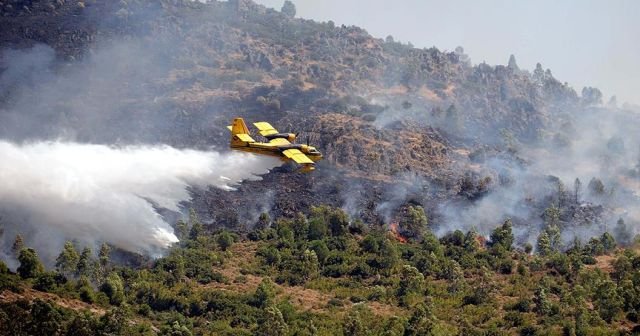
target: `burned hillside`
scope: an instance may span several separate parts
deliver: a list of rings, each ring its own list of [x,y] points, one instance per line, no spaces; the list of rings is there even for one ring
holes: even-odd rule
[[[301,132],[301,139],[309,138],[326,156],[315,176],[294,175],[288,168],[276,169],[261,181],[248,182],[224,198],[216,188],[192,188],[193,206],[207,220],[224,218],[227,223],[250,226],[260,212],[291,216],[319,202],[343,208],[370,223],[389,224],[394,214],[401,215],[411,204],[425,207],[433,225],[444,232],[457,228],[477,226],[484,233],[509,216],[525,231],[539,232],[544,210],[557,203],[564,190],[557,185],[579,178],[586,184],[592,177],[603,180],[608,198],[585,195],[583,201],[608,207],[592,220],[610,223],[625,215],[633,223],[637,215],[620,210],[637,203],[637,189],[622,180],[638,180],[631,172],[638,161],[636,136],[626,137],[638,123],[637,115],[618,108],[602,106],[597,88],[578,93],[540,65],[532,71],[521,70],[512,57],[507,65],[470,64],[462,48],[449,52],[435,48],[421,49],[392,40],[373,37],[361,28],[295,18],[246,0],[199,2],[174,0],[148,1],[29,1],[5,0],[0,3],[0,41],[2,45],[0,100],[0,137],[16,141],[59,138],[102,144],[168,144],[177,148],[226,149],[228,141],[226,126],[235,115],[253,121],[266,120],[284,131]],[[598,124],[603,115],[620,116],[604,125]],[[242,204],[255,204],[256,209],[242,210]],[[544,181],[534,186],[524,180]]]

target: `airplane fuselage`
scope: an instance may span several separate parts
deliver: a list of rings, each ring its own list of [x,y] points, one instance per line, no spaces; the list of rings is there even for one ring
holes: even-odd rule
[[[307,149],[311,146],[300,144],[292,144],[280,146],[274,146],[273,144],[257,142],[251,142],[240,145],[232,145],[231,148],[237,150],[253,153],[272,156],[277,157],[284,161],[289,161],[282,153],[284,151],[290,149],[297,149],[301,151],[307,155],[312,161],[316,162],[322,160],[322,154],[314,149],[310,151]]]

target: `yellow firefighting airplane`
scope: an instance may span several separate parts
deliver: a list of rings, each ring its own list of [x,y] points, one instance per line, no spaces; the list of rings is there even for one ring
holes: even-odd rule
[[[314,147],[308,144],[293,144],[298,134],[288,133],[280,133],[272,126],[266,122],[258,122],[254,123],[260,134],[262,136],[268,140],[268,142],[257,142],[250,136],[250,132],[242,118],[234,118],[232,126],[227,126],[231,133],[230,147],[235,150],[279,157],[283,161],[293,161],[302,166],[302,172],[309,172],[315,170],[315,162],[322,160],[322,154]]]

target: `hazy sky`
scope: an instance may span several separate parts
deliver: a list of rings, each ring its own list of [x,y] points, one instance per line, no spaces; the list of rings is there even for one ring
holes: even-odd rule
[[[297,16],[322,21],[332,20],[337,24],[361,26],[374,36],[383,38],[391,34],[397,41],[410,42],[417,47],[436,47],[442,50],[452,50],[462,45],[474,64],[484,61],[490,64],[506,64],[510,54],[514,54],[520,67],[532,70],[537,62],[550,69],[557,79],[568,82],[579,94],[583,86],[594,86],[601,89],[606,101],[612,95],[617,95],[619,104],[626,101],[640,105],[640,0],[563,0],[522,1],[518,0],[456,0],[450,1],[434,0],[292,0],[297,8]],[[257,2],[280,10],[283,0],[257,0]]]

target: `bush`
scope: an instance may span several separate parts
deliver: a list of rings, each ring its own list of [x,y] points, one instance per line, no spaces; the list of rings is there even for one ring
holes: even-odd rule
[[[38,275],[34,283],[34,288],[40,291],[49,292],[53,291],[56,286],[56,272],[46,272]]]

